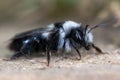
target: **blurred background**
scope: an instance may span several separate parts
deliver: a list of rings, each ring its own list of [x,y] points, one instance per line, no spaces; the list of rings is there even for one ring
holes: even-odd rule
[[[120,0],[0,0],[0,54],[1,52],[0,56],[2,56],[9,53],[9,51],[6,46],[7,45],[8,45],[10,38],[14,36],[17,33],[24,32],[22,31],[30,30],[35,28],[44,27],[49,24],[55,22],[67,20],[71,20],[75,21],[79,23],[88,24],[91,26],[93,26],[97,24],[105,24],[102,28],[102,26],[93,31],[94,36],[95,36],[94,40],[96,44],[105,50],[106,49],[112,50],[118,48],[120,48]]]

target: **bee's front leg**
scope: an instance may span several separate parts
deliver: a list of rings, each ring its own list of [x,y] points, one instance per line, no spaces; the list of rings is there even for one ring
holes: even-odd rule
[[[92,45],[92,46],[97,52],[102,53],[104,52],[98,47],[93,44]]]

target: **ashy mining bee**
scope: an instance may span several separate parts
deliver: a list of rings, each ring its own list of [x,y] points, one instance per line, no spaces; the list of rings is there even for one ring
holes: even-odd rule
[[[23,55],[28,54],[32,54],[36,52],[46,52],[47,58],[47,64],[49,67],[50,59],[50,52],[54,51],[55,52],[61,51],[70,52],[72,48],[75,49],[78,54],[81,60],[81,55],[78,49],[81,49],[79,48],[83,47],[87,50],[90,50],[90,48],[94,48],[97,51],[101,53],[102,53],[102,50],[96,46],[94,45],[93,40],[93,36],[91,32],[94,28],[98,27],[99,26],[95,26],[91,28],[87,28],[90,26],[86,25],[84,28],[81,23],[77,23],[73,21],[65,21],[63,22],[59,22],[52,24],[49,25],[45,28],[41,28],[25,32],[19,34],[14,36],[12,39],[10,44],[9,45],[9,49],[15,51],[15,53],[11,58],[11,59],[15,59]]]

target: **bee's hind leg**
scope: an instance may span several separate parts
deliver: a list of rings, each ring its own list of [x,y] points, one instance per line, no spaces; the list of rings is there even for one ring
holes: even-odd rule
[[[14,60],[22,56],[23,55],[20,51],[18,52],[16,52],[11,58],[10,56],[10,60]]]
[[[35,52],[35,48],[37,48],[33,46],[36,46],[32,44],[34,43],[29,43],[31,44],[25,44],[21,47],[20,51],[16,52],[11,58],[11,60],[17,59],[18,58],[24,55],[24,56],[29,57],[26,55],[33,53],[31,52]]]

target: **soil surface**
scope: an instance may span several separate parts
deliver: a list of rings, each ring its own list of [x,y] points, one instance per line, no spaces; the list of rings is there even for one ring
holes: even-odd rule
[[[1,58],[0,61],[0,80],[39,80],[60,80],[79,80],[77,79],[86,80],[120,80],[120,50],[118,49],[110,52],[106,52],[103,54],[94,54],[88,53],[82,54],[82,59],[80,60],[76,59],[77,55],[64,55],[66,56],[65,58],[61,56],[52,56],[51,62],[49,67],[46,66],[46,57],[44,56],[40,57],[36,57],[27,59],[25,58],[21,58],[16,60],[10,61],[8,59],[8,62],[5,58]]]

